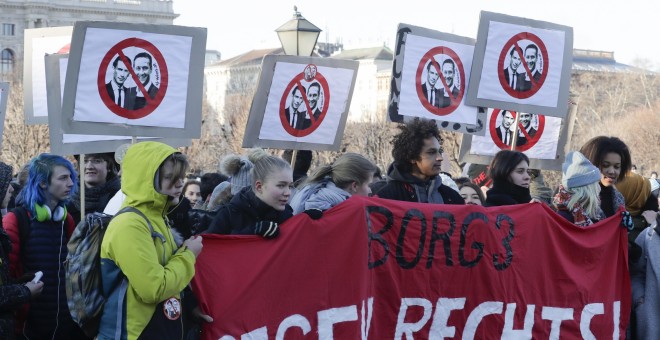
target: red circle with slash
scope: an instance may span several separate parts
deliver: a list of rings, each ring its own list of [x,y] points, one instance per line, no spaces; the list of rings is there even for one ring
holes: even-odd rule
[[[519,120],[518,125],[518,133],[522,132],[526,138],[527,142],[521,146],[516,146],[515,150],[522,152],[528,150],[537,144],[543,133],[545,125],[545,116],[541,115],[535,115],[539,118],[538,129],[534,136],[529,136],[527,131]],[[502,110],[498,109],[493,109],[490,119],[489,127],[491,138],[500,149],[510,150],[510,145],[505,144],[497,135],[496,127],[497,117],[501,114]],[[511,113],[515,120],[517,115],[516,111],[504,110]]]
[[[154,111],[160,104],[165,96],[168,85],[168,71],[165,59],[157,47],[148,41],[137,38],[129,38],[119,42],[108,51],[102,60],[98,72],[97,83],[99,95],[106,106],[115,114],[122,117],[130,119],[137,119],[145,117]],[[123,53],[123,50],[130,47],[136,47],[145,50],[151,54],[159,68],[161,75],[160,85],[153,99],[149,95],[145,95],[146,105],[142,108],[135,110],[121,107],[112,100],[106,89],[105,74],[110,64],[118,54],[125,65],[132,65],[132,62],[126,62],[130,59]],[[141,83],[132,67],[128,67],[130,74],[134,81],[140,87]],[[147,90],[141,91],[146,94]]]
[[[330,93],[328,84],[326,78],[319,72],[316,73],[314,77],[310,79],[310,85],[315,79],[319,84],[323,91],[324,100],[320,115],[316,119],[313,113],[310,114],[311,109],[307,95],[307,89],[302,85],[302,81],[308,82],[303,71],[293,78],[284,90],[280,103],[280,118],[283,128],[291,135],[297,137],[303,137],[308,135],[315,131],[320,125],[324,119],[328,111],[330,100]],[[302,95],[303,99],[302,105],[304,104],[310,120],[312,124],[308,127],[303,129],[298,129],[291,126],[286,117],[286,105],[293,89],[297,85]]]
[[[500,54],[498,61],[498,78],[503,89],[511,96],[520,99],[529,98],[538,92],[543,85],[547,76],[550,62],[546,46],[540,38],[531,32],[521,32],[510,38],[505,44]],[[505,69],[505,60],[512,48],[516,48],[521,59],[521,64],[530,80],[532,86],[528,89],[523,91],[515,90],[508,84],[502,71]],[[518,41],[527,40],[531,41],[537,46],[543,61],[543,71],[539,79],[535,80],[532,74],[533,70],[529,70],[528,66],[524,58],[524,48],[527,46],[519,46]],[[538,64],[538,53],[537,55],[537,66]]]
[[[444,116],[454,112],[462,100],[464,94],[466,81],[465,76],[464,66],[458,55],[450,47],[441,46],[431,48],[421,59],[416,74],[416,82],[417,94],[422,105],[430,112],[439,116]],[[456,99],[449,95],[450,104],[445,107],[437,107],[428,102],[422,89],[422,74],[429,60],[434,63],[431,67],[435,67],[438,72],[438,79],[443,84],[444,93],[451,94],[441,71],[442,63],[438,64],[433,57],[437,55],[446,55],[454,62],[456,70],[454,73],[454,85],[456,82],[456,75],[458,75],[461,85]],[[447,60],[446,58],[442,60],[443,64]]]

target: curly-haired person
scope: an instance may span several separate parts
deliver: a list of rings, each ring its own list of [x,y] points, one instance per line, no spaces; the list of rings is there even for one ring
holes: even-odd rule
[[[386,180],[375,183],[372,187],[373,194],[381,198],[413,202],[444,204],[466,204],[458,192],[443,184],[440,175],[443,149],[441,145],[442,140],[435,121],[416,118],[410,122],[399,126],[400,131],[392,140],[393,149],[392,154],[394,161],[388,168]]]

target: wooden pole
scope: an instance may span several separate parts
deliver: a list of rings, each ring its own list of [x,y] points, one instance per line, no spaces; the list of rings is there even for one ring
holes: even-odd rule
[[[520,114],[518,111],[515,116],[515,119],[513,127],[511,145],[510,150],[515,151],[517,141],[518,137],[519,120]]]
[[[85,155],[80,153],[79,162],[80,184],[80,207],[81,220],[82,222],[85,218],[85,171],[84,173],[85,165]]]
[[[299,150],[292,150],[291,163],[291,167],[294,168],[295,166],[296,159],[297,155],[297,151]]]

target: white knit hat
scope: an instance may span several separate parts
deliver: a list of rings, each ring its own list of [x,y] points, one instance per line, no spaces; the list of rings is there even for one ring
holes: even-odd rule
[[[601,177],[601,173],[599,169],[592,164],[584,155],[576,151],[571,151],[566,156],[565,162],[562,165],[562,170],[563,174],[562,179],[562,183],[565,188],[572,188],[584,186],[600,181]]]

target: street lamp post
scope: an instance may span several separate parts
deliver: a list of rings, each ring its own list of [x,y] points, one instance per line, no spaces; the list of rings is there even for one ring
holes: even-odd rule
[[[321,30],[316,26],[304,18],[298,10],[296,6],[294,6],[294,13],[292,19],[288,21],[275,30],[277,33],[284,51],[285,55],[307,56],[311,56],[312,54]]]
[[[275,30],[277,32],[285,55],[306,56],[311,56],[313,52],[321,31],[319,28],[304,18],[298,10],[294,5],[294,13],[291,19]],[[294,168],[298,150],[292,150],[291,164]]]

